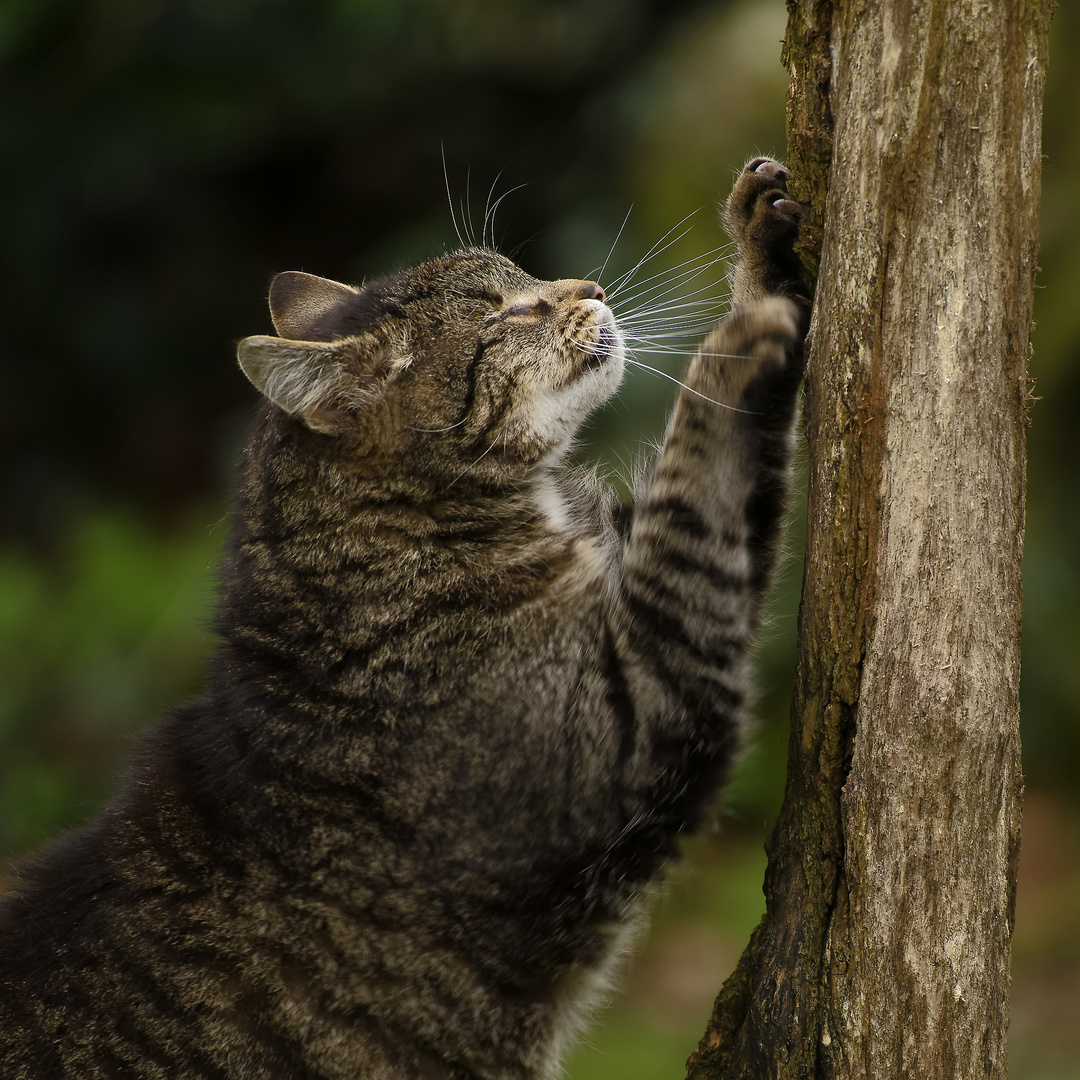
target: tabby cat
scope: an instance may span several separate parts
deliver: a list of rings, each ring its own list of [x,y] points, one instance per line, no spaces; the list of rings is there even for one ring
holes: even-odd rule
[[[491,249],[462,249],[358,289],[296,272],[276,277],[269,296],[277,337],[251,336],[238,347],[241,368],[267,400],[248,445],[225,569],[210,690],[152,730],[121,791],[96,820],[19,871],[17,891],[0,905],[0,1074],[7,1080],[150,1078],[217,1080],[538,1080],[558,1075],[561,1055],[640,918],[650,885],[706,810],[734,754],[747,681],[747,654],[777,547],[807,311],[792,246],[800,217],[777,162],[756,158],[742,170],[724,210],[740,256],[733,273],[734,312],[708,337],[690,368],[660,455],[630,508],[561,463],[581,421],[619,387],[625,346],[601,286],[588,280],[537,281]]]

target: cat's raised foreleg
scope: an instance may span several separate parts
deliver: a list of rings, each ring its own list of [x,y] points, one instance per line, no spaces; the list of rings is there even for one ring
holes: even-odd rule
[[[634,702],[635,738],[624,776],[650,809],[651,827],[677,832],[694,825],[734,754],[747,684],[747,662],[776,549],[786,492],[806,319],[797,261],[792,250],[800,208],[786,196],[786,174],[778,163],[757,158],[744,168],[726,205],[725,214],[740,256],[732,278],[736,303],[730,316],[706,339],[690,367],[659,458],[636,505],[609,620]]]

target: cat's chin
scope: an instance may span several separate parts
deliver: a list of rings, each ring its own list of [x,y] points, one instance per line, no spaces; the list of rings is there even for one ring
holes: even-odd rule
[[[580,375],[573,385],[584,406],[582,421],[587,414],[606,402],[617,392],[624,376],[626,367],[625,348],[620,335],[614,328],[600,326],[598,340],[594,348],[584,358]]]
[[[601,367],[614,357],[621,349],[622,345],[619,336],[613,327],[602,325],[596,328],[596,339],[590,351],[586,353],[583,365],[585,370]]]

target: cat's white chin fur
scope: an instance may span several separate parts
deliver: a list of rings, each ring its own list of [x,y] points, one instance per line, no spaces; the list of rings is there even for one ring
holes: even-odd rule
[[[561,458],[568,449],[586,417],[613,396],[621,383],[625,370],[625,353],[620,339],[617,347],[611,350],[602,362],[585,370],[582,374],[565,385],[537,393],[531,397],[524,409],[523,422],[532,431],[557,448],[556,455]]]

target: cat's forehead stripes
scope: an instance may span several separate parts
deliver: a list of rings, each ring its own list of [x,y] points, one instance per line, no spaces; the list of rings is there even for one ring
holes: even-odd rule
[[[495,251],[484,249],[467,249],[454,252],[429,260],[409,269],[372,283],[370,287],[387,292],[400,291],[404,294],[418,288],[443,286],[458,292],[483,288],[495,284],[517,287],[535,287],[541,283],[510,260]]]
[[[470,249],[448,254],[396,273],[374,280],[359,288],[336,293],[332,299],[333,312],[322,320],[317,328],[320,332],[319,341],[327,331],[341,337],[360,333],[387,318],[402,320],[412,319],[425,305],[434,304],[442,311],[446,300],[470,299],[494,305],[502,304],[508,296],[538,295],[545,285],[496,252],[483,249]]]
[[[272,283],[269,300],[274,323],[281,335],[294,340],[331,341],[358,335],[389,321],[422,323],[426,311],[444,318],[452,301],[472,301],[495,308],[523,303],[532,305],[588,299],[604,300],[604,292],[596,283],[569,279],[551,283],[534,278],[504,256],[490,249],[463,249],[355,287],[300,272],[281,273]]]

